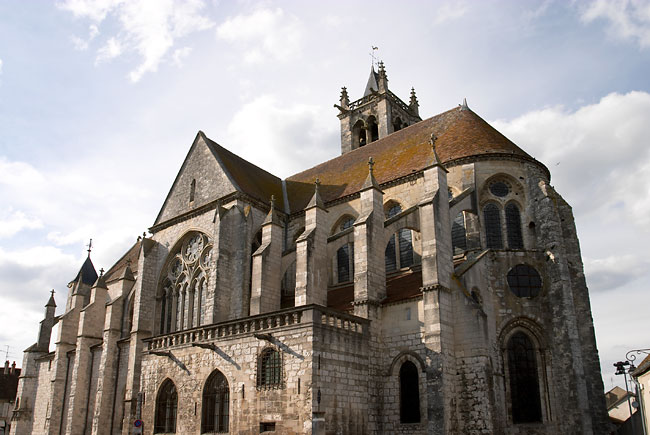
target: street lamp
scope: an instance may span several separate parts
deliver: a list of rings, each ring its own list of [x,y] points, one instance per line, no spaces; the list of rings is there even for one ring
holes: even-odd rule
[[[633,415],[629,392],[627,378],[627,374],[631,371],[635,369],[634,365],[627,361],[620,361],[613,364],[616,369],[615,375],[623,375],[624,377],[626,389],[627,396],[627,400],[630,414],[630,419],[632,419],[632,413]]]

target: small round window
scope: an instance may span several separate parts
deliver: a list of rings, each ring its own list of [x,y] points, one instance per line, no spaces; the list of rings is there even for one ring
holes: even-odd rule
[[[511,269],[508,273],[507,279],[510,289],[516,296],[524,298],[531,298],[536,296],[540,293],[542,286],[542,281],[538,272],[531,266],[524,264],[519,264]]]
[[[510,192],[510,186],[504,182],[502,181],[497,181],[490,183],[489,188],[490,192],[494,195],[498,197],[503,197],[507,196]]]

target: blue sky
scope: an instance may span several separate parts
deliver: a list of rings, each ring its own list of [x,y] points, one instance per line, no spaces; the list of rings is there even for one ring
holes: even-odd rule
[[[412,85],[416,88],[423,118],[457,106],[465,96],[471,108],[551,169],[553,185],[573,206],[582,247],[606,389],[612,387],[612,363],[623,358],[627,350],[650,347],[647,316],[650,261],[644,251],[650,240],[650,156],[646,128],[650,123],[650,3],[646,1],[601,1],[333,2],[107,0],[43,2],[6,1],[0,2],[0,325],[0,350],[9,345],[10,358],[21,361],[21,351],[33,342],[50,288],[55,288],[61,309],[68,281],[74,277],[86,254],[84,246],[92,236],[94,264],[107,269],[152,223],[198,129],[226,147],[282,178],[339,154],[339,126],[334,107],[342,86],[347,86],[352,100],[361,96],[370,67],[370,46],[379,46],[378,55],[386,64],[391,89],[405,100]]]

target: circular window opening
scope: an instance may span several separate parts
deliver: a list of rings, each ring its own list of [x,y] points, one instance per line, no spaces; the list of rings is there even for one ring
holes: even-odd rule
[[[503,197],[507,196],[510,192],[510,188],[509,185],[502,181],[498,181],[494,182],[489,185],[489,189],[492,194],[498,197]]]
[[[531,266],[523,264],[519,264],[511,269],[508,273],[507,279],[510,289],[516,296],[524,298],[532,298],[536,296],[540,293],[542,286],[542,281],[538,272]]]

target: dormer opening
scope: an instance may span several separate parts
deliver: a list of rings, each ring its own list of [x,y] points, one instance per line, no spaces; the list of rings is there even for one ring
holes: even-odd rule
[[[195,197],[196,183],[196,179],[193,179],[190,186],[190,191],[189,202],[191,203],[194,201]]]

